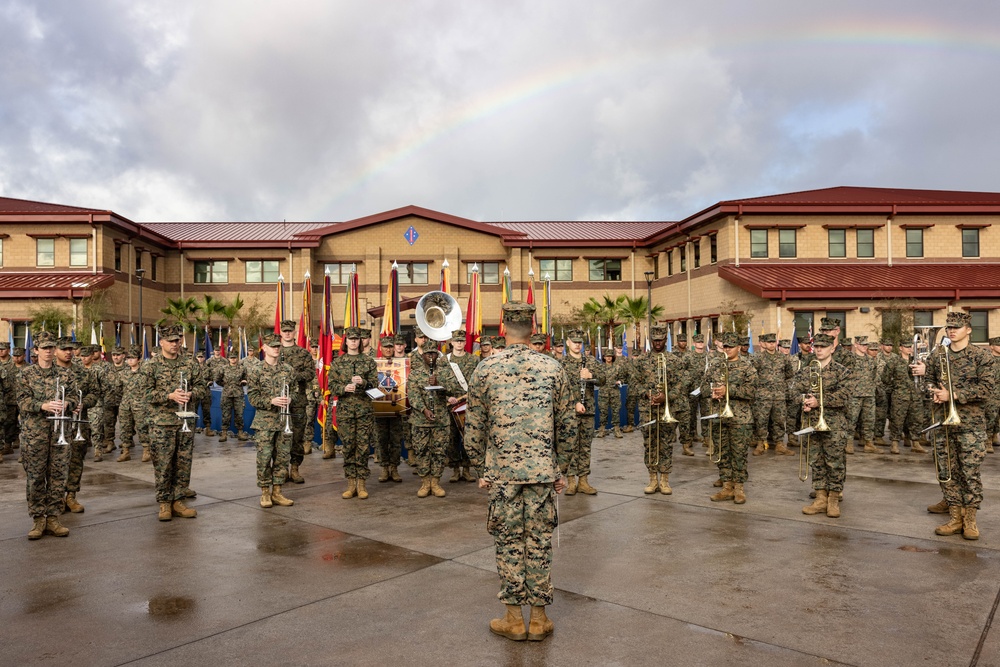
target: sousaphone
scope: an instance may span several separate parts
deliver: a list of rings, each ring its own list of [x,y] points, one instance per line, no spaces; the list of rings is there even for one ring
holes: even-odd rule
[[[415,317],[418,328],[431,340],[442,342],[450,339],[454,330],[460,328],[462,321],[462,314],[459,304],[455,298],[443,291],[431,291],[422,296],[415,307]]]

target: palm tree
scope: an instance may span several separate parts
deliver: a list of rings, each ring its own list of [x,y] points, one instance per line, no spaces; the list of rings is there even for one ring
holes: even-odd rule
[[[155,322],[156,326],[161,326],[173,320],[178,324],[182,326],[185,333],[191,333],[195,331],[195,324],[200,309],[200,305],[194,297],[188,297],[184,299],[172,299],[168,298],[166,301],[167,305],[159,310],[166,316]]]
[[[609,331],[613,331],[625,321],[628,314],[626,307],[626,295],[621,295],[614,299],[606,293],[599,302],[594,296],[584,303],[581,309],[585,319],[593,327],[599,326],[603,329],[602,336]]]
[[[664,310],[662,305],[653,306],[650,312],[648,301],[644,295],[634,299],[626,296],[624,308],[626,322],[632,325],[644,323],[649,315],[654,321],[662,317]]]
[[[228,328],[227,333],[231,335],[231,330],[235,321],[244,305],[244,303],[239,292],[232,302],[224,305],[221,311],[222,316],[226,319]]]

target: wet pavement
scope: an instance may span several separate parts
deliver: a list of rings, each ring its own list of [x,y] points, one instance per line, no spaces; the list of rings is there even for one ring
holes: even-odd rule
[[[671,496],[642,494],[648,478],[641,461],[641,438],[636,434],[594,441],[592,482],[601,493],[560,498],[561,524],[552,568],[557,600],[548,610],[557,630],[547,641],[516,643],[491,635],[487,621],[501,613],[491,538],[485,531],[486,495],[471,484],[442,482],[448,497],[416,499],[419,480],[404,463],[402,484],[378,483],[374,464],[368,501],[344,500],[341,459],[324,461],[314,452],[301,468],[307,483],[284,487],[295,507],[260,509],[252,445],[197,437],[192,485],[199,517],[157,522],[150,463],[87,460],[80,497],[86,513],[63,515],[71,536],[28,541],[23,469],[8,455],[0,466],[0,615],[2,664],[100,665],[255,664],[629,665],[643,663],[690,665],[1000,665],[1000,637],[990,628],[1000,594],[1000,465],[991,455],[983,468],[986,491],[979,542],[932,534],[945,517],[927,514],[924,507],[941,499],[929,455],[854,454],[850,459],[841,519],[802,515],[810,486],[797,480],[798,457],[751,456],[746,505],[710,503],[715,469],[703,454],[686,458],[676,447]]]

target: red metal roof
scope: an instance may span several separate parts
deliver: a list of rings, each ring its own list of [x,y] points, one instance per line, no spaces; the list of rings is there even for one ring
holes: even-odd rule
[[[93,290],[109,287],[114,283],[115,278],[113,274],[97,274],[78,272],[54,272],[12,273],[0,273],[0,291],[6,298],[48,298],[56,296],[64,296],[68,298],[82,298],[90,296]]]
[[[4,197],[0,197],[0,214],[72,214],[111,213],[106,210],[61,205]]]
[[[879,298],[1000,298],[1000,264],[897,264],[891,267],[883,264],[809,264],[805,265],[744,263],[737,267],[731,264],[720,266],[719,276],[761,298],[778,299]]]
[[[329,226],[331,224],[322,222],[312,223],[296,222],[292,223],[280,222],[157,222],[155,223],[143,223],[145,227],[175,241],[183,242],[190,241],[228,242],[257,241],[290,241],[298,234]]]
[[[612,221],[513,221],[511,222],[490,222],[489,224],[522,233],[526,239],[533,242],[556,241],[577,241],[626,242],[630,245],[662,231],[675,223],[662,221],[640,222]]]
[[[836,187],[758,197],[723,201],[719,204],[768,205],[794,206],[811,205],[879,205],[956,206],[987,205],[1000,206],[1000,193],[882,188],[840,186]]]

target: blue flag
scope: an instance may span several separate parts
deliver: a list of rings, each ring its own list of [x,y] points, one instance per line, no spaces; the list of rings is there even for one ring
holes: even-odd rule
[[[627,332],[623,328],[622,339],[622,356],[626,359],[629,355],[628,353],[629,351],[627,339]]]
[[[754,351],[753,342],[753,338],[751,328],[748,322],[747,331],[747,335],[749,339],[749,344],[748,353],[752,355]]]
[[[666,345],[666,349],[668,352],[672,352],[672,326],[668,328],[668,332]]]
[[[791,339],[790,354],[793,355],[798,354],[800,350],[794,326],[793,324],[792,338]]]
[[[31,354],[30,352],[33,346],[31,330],[30,326],[28,326],[27,329],[25,341],[25,345],[26,359],[27,363],[32,363],[31,358]]]

